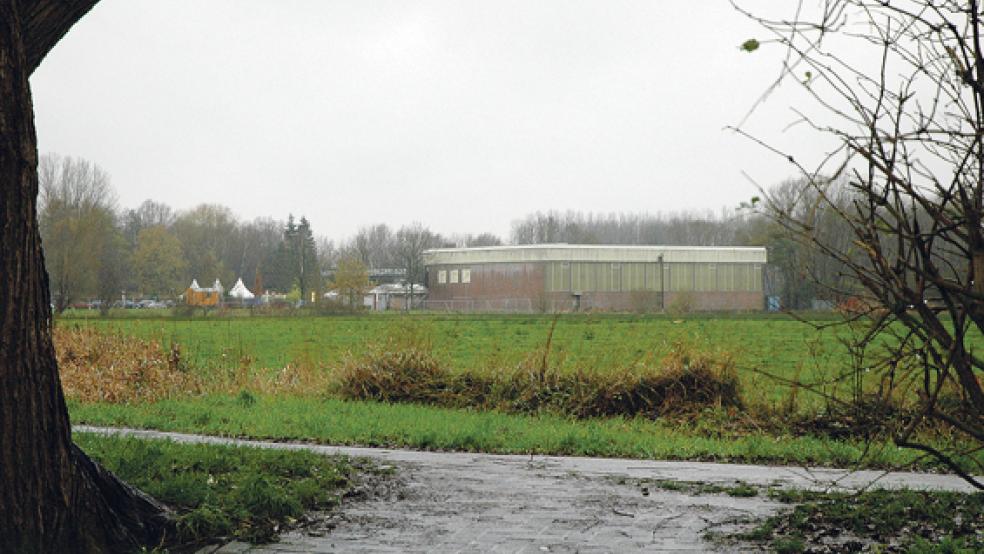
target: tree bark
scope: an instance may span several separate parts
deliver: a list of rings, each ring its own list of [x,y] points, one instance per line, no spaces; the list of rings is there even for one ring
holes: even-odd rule
[[[78,18],[96,2],[0,0],[0,552],[85,552],[126,551],[162,542],[172,521],[164,507],[102,469],[71,443],[70,422],[60,383],[51,337],[52,320],[47,275],[44,268],[37,217],[38,159],[29,76],[47,52]]]

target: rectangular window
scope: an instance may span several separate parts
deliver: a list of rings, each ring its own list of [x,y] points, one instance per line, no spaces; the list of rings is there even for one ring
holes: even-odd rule
[[[442,270],[438,271],[438,283],[441,284],[445,284],[447,281],[447,273],[445,270]]]
[[[461,272],[461,283],[469,283],[471,282],[470,273],[470,269],[462,269]]]
[[[451,284],[455,284],[459,282],[458,276],[459,278],[458,270],[450,270],[449,281]]]

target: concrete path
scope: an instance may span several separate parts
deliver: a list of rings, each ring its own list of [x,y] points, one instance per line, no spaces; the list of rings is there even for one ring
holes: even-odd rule
[[[301,449],[327,454],[366,457],[397,468],[394,482],[363,502],[349,504],[339,513],[328,516],[315,526],[283,535],[279,543],[257,546],[231,542],[217,552],[286,553],[315,552],[706,552],[720,547],[703,539],[706,531],[731,532],[771,514],[783,506],[762,495],[750,498],[667,490],[652,485],[653,481],[675,480],[731,485],[742,482],[750,485],[809,488],[900,487],[972,491],[968,484],[953,476],[916,473],[892,473],[691,462],[663,462],[646,460],[447,453],[238,440],[167,432],[76,426],[74,430],[201,443],[230,444],[268,448]]]

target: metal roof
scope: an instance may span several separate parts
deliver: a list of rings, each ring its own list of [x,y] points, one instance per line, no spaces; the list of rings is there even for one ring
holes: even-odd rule
[[[766,247],[657,246],[544,244],[532,245],[434,249],[424,251],[423,256],[425,265],[439,265],[565,261],[572,262],[657,262],[661,259],[667,263],[695,262],[710,263],[767,263]]]

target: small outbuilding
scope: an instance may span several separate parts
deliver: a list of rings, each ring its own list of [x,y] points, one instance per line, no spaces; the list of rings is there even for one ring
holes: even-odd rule
[[[421,308],[428,293],[426,286],[418,284],[410,285],[406,283],[388,283],[376,286],[367,292],[363,301],[365,307],[375,311],[397,310],[415,309]]]
[[[211,288],[204,288],[199,286],[197,279],[193,279],[192,283],[186,290],[184,295],[185,303],[190,306],[208,307],[219,306],[222,302],[222,295],[224,290],[221,282],[217,279]]]

